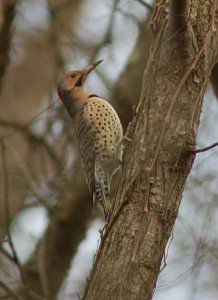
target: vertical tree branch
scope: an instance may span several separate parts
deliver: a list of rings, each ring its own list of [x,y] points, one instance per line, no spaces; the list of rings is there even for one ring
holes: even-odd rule
[[[12,32],[12,26],[15,14],[16,0],[4,0],[2,4],[3,6],[3,11],[2,13],[3,17],[3,21],[2,25],[0,29],[0,88],[1,90],[1,86],[2,78],[5,72],[7,66],[9,62],[9,54],[10,44]]]
[[[82,300],[119,299],[148,300],[152,298],[164,253],[165,247],[169,238],[176,219],[185,183],[195,156],[188,151],[190,145],[195,145],[203,97],[211,70],[216,61],[218,53],[217,10],[217,1],[211,2],[210,6],[202,0],[191,1],[193,13],[190,20],[192,26],[195,30],[194,34],[198,36],[198,52],[189,40],[193,34],[191,28],[187,28],[188,34],[183,37],[190,59],[178,55],[183,50],[177,48],[178,44],[176,40],[172,38],[169,26],[163,14],[158,20],[162,25],[151,48],[150,56],[144,76],[144,83],[139,105],[136,110],[129,133],[130,137],[124,156],[123,176],[119,185],[114,212],[105,230],[94,266]],[[166,12],[166,2],[160,1],[161,2]],[[198,78],[197,82],[192,83],[194,78]]]

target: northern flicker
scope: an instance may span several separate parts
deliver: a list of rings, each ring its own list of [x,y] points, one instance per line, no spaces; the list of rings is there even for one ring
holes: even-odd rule
[[[75,134],[87,183],[93,196],[93,206],[98,199],[102,207],[107,221],[111,212],[111,206],[109,198],[111,181],[113,176],[119,168],[122,160],[122,148],[123,130],[118,115],[112,106],[105,100],[94,94],[88,93],[84,88],[84,83],[88,75],[96,66],[102,62],[102,60],[93,64],[82,70],[77,70],[68,72],[63,79],[59,82],[57,90],[59,96],[66,108],[72,120]]]

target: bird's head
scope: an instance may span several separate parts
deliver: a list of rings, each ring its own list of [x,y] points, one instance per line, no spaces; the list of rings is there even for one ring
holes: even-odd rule
[[[79,70],[71,71],[66,74],[63,79],[61,79],[58,85],[57,90],[59,96],[62,101],[65,95],[73,92],[76,88],[80,88],[83,87],[85,81],[89,73],[97,67],[103,60],[101,60],[97,62],[90,65],[86,68],[82,70]]]

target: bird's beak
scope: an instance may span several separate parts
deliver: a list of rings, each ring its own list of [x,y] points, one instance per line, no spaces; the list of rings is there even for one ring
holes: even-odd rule
[[[100,64],[103,60],[99,60],[99,61],[90,65],[85,69],[84,70],[85,76],[86,76]]]
[[[99,60],[99,61],[90,65],[86,68],[82,70],[82,75],[77,81],[75,87],[79,87],[83,86],[84,83],[89,73],[97,67],[103,60]]]

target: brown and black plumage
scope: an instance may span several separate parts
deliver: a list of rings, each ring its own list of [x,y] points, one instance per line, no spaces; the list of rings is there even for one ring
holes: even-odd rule
[[[93,195],[93,203],[98,199],[103,208],[106,220],[109,218],[111,211],[111,207],[109,198],[111,181],[114,174],[119,167],[122,159],[122,148],[123,130],[118,115],[112,106],[105,100],[99,97],[94,94],[90,94],[84,90],[83,86],[87,75],[102,61],[99,61],[83,70],[79,70],[68,72],[62,81],[58,84],[58,94],[68,111],[72,119],[76,138],[86,179],[90,190]]]

